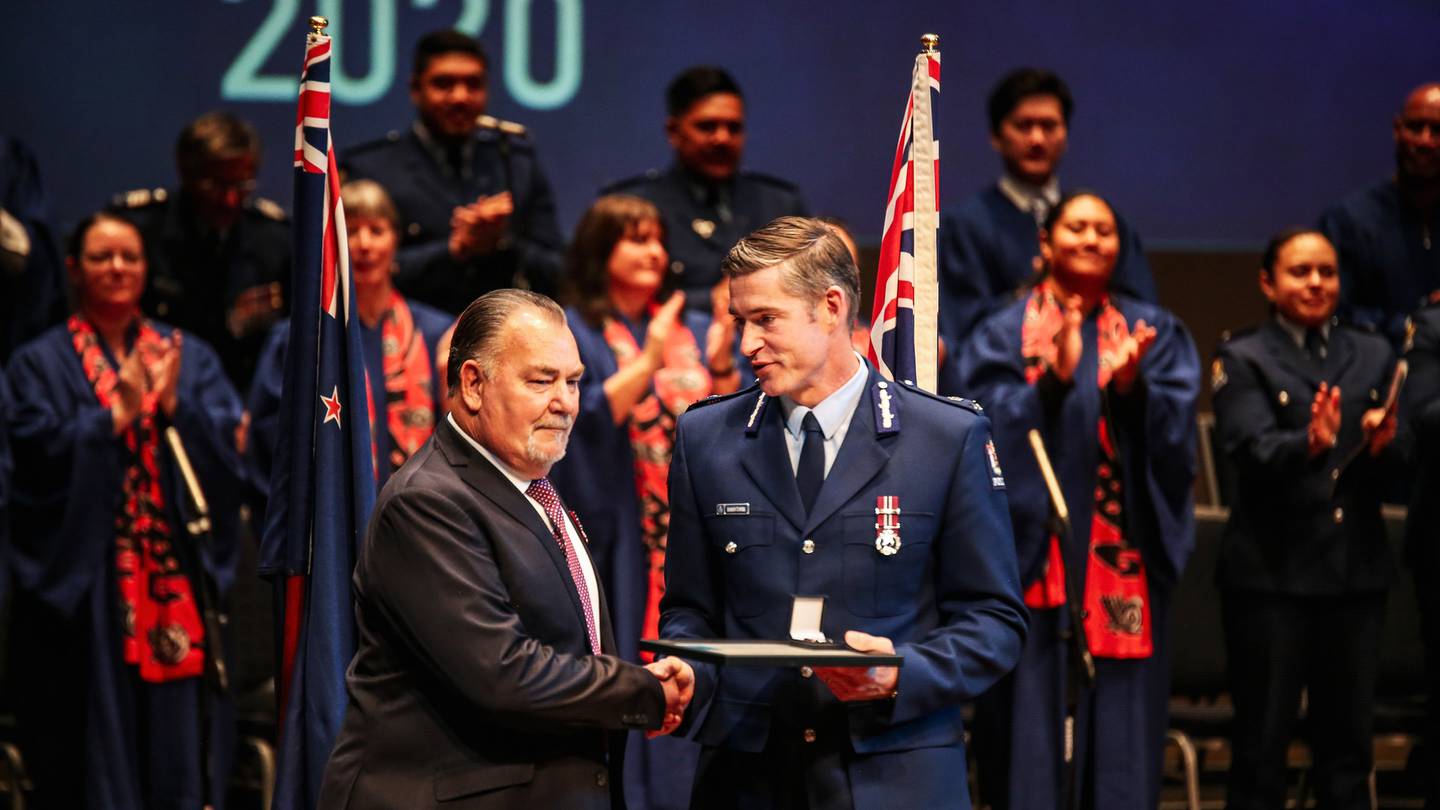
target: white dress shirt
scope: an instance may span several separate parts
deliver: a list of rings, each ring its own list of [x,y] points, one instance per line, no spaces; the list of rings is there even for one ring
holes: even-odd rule
[[[797,471],[804,442],[802,423],[806,414],[813,411],[824,435],[824,473],[827,477],[847,433],[855,411],[863,394],[869,371],[867,364],[856,354],[858,368],[848,381],[811,409],[800,405],[787,397],[781,397],[780,403],[785,420],[785,433],[792,471]]]

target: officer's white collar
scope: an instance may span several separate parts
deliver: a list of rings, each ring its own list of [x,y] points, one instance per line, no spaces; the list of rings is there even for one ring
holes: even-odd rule
[[[801,424],[806,413],[814,412],[826,439],[833,437],[836,431],[851,418],[862,397],[869,372],[868,364],[857,352],[858,368],[845,383],[812,408],[799,405],[787,397],[780,397],[780,404],[785,420],[786,429],[796,438],[802,435]]]
[[[1005,172],[998,182],[999,191],[1022,212],[1030,213],[1035,210],[1035,200],[1043,200],[1047,211],[1062,199],[1057,176],[1053,175],[1043,186],[1036,186],[1013,177]]]
[[[1297,348],[1305,349],[1305,337],[1308,329],[1285,318],[1280,312],[1275,311],[1275,320],[1282,329],[1294,342]],[[1330,322],[1328,318],[1319,328],[1322,340],[1328,343],[1330,335]]]

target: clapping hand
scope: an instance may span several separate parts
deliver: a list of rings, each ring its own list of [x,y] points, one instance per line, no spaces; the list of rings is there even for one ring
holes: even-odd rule
[[[690,665],[682,659],[667,656],[644,666],[661,682],[666,702],[665,714],[660,728],[646,733],[647,739],[670,734],[681,724],[686,710],[694,695],[694,672]]]
[[[1063,320],[1061,328],[1056,337],[1056,357],[1051,369],[1060,380],[1067,383],[1072,381],[1083,350],[1081,327],[1084,319],[1083,300],[1079,295],[1073,295],[1066,298],[1061,304],[1063,308]]]
[[[898,667],[819,667],[813,671],[841,701],[863,701],[887,698],[894,694],[898,680]],[[855,651],[894,654],[895,649],[892,641],[887,638],[852,630],[845,633],[845,643]]]
[[[1388,446],[1395,437],[1398,425],[1398,420],[1395,412],[1382,407],[1367,410],[1362,416],[1361,423],[1362,430],[1365,436],[1369,453],[1373,457],[1377,456]]]
[[[1138,376],[1142,360],[1154,342],[1157,332],[1142,319],[1137,321],[1134,329],[1121,339],[1120,355],[1116,364],[1112,369],[1112,380],[1120,394],[1130,393]]]
[[[643,348],[644,359],[652,371],[660,369],[664,364],[664,348],[671,334],[678,326],[685,300],[684,293],[677,291],[662,304],[651,319],[647,329],[645,344]]]
[[[146,390],[146,373],[138,350],[132,350],[121,362],[110,408],[112,416],[114,434],[118,435],[124,432],[140,415]]]
[[[1341,422],[1340,405],[1341,392],[1339,387],[1329,387],[1327,383],[1322,382],[1311,404],[1311,419],[1307,430],[1309,455],[1313,458],[1335,447]]]
[[[449,251],[456,260],[463,261],[477,255],[493,252],[497,247],[507,228],[509,219],[514,210],[513,199],[509,190],[495,195],[480,197],[473,203],[453,209],[449,242]]]
[[[158,404],[168,419],[173,417],[178,403],[178,378],[180,373],[182,340],[181,334],[177,329],[171,338],[162,338],[156,348],[157,362],[154,370],[146,368],[146,383],[150,392],[156,395]]]

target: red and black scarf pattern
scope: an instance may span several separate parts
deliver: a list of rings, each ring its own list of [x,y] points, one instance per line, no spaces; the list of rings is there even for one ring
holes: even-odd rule
[[[122,435],[127,461],[119,506],[115,515],[115,571],[122,622],[122,646],[125,663],[137,666],[141,680],[157,683],[198,676],[203,673],[205,633],[191,585],[173,546],[173,531],[167,518],[159,467],[158,393],[149,392],[143,396],[141,414]],[[67,321],[72,343],[100,406],[108,409],[114,400],[119,373],[107,357],[94,326],[77,314]],[[159,374],[161,336],[148,322],[136,316],[133,348],[152,377]]]
[[[691,404],[711,394],[713,382],[704,364],[695,336],[681,324],[672,330],[662,350],[663,366],[655,373],[650,391],[632,409],[628,422],[628,430],[635,460],[635,481],[640,503],[642,539],[647,553],[648,588],[642,638],[658,637],[659,604],[664,592],[664,567],[669,518],[667,478],[673,451],[676,420]],[[641,347],[627,326],[614,317],[604,319],[603,336],[621,369],[641,355]],[[658,305],[652,305],[648,313],[652,318],[658,310]]]
[[[392,472],[399,469],[429,438],[434,431],[435,409],[433,390],[433,365],[422,333],[416,328],[411,310],[403,297],[397,291],[392,291],[390,300],[380,322],[386,413],[386,428],[391,439],[389,464]]]
[[[1121,659],[1149,658],[1153,652],[1149,592],[1145,565],[1139,549],[1130,545],[1124,535],[1123,475],[1110,421],[1103,410],[1097,426],[1099,450],[1090,522],[1090,540],[1084,584],[1084,626],[1091,653],[1097,657]],[[1027,382],[1033,386],[1055,361],[1058,349],[1056,339],[1064,324],[1064,310],[1047,284],[1039,286],[1028,297],[1022,327],[1022,352]],[[1097,314],[1098,372],[1096,381],[1102,393],[1110,383],[1112,369],[1122,361],[1123,341],[1129,330],[1124,316],[1107,297],[1101,301]],[[1058,537],[1052,534],[1042,575],[1025,591],[1025,603],[1032,608],[1056,608],[1066,603],[1064,560]]]

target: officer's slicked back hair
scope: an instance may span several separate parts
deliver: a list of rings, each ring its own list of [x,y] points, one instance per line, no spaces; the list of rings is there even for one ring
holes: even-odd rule
[[[738,84],[728,72],[716,66],[696,66],[685,70],[673,79],[666,91],[667,114],[673,117],[682,115],[695,103],[706,96],[718,93],[732,94],[743,99],[743,95]]]
[[[1026,98],[1034,96],[1053,96],[1059,101],[1065,123],[1069,124],[1073,108],[1073,99],[1066,83],[1054,72],[1043,69],[1024,67],[1013,71],[1002,78],[991,91],[987,105],[991,134],[998,134],[1005,118]]]
[[[478,40],[471,36],[452,29],[446,29],[425,34],[418,42],[415,47],[412,70],[412,78],[422,75],[432,59],[445,54],[454,53],[465,53],[478,59],[488,72],[488,57]]]
[[[505,325],[512,315],[524,308],[533,308],[554,319],[558,328],[565,329],[565,315],[559,305],[548,297],[529,291],[514,289],[499,289],[486,294],[476,299],[462,312],[457,321],[452,338],[446,373],[447,385],[452,394],[459,391],[461,365],[467,360],[474,359],[479,362],[487,379],[493,377],[498,365]]]
[[[1316,235],[1329,242],[1329,238],[1322,230],[1309,226],[1291,226],[1275,234],[1268,242],[1262,255],[1262,270],[1267,277],[1273,279],[1280,252],[1290,242],[1297,238],[1307,235]]]
[[[177,165],[182,176],[191,176],[208,164],[221,160],[231,159],[247,155],[253,156],[258,165],[260,157],[260,141],[256,130],[247,122],[235,115],[222,111],[213,111],[203,114],[188,124],[181,132],[176,144]]]
[[[859,272],[849,250],[828,224],[816,218],[788,216],[777,219],[742,239],[731,249],[722,263],[721,271],[728,280],[782,264],[781,285],[789,293],[808,301],[819,302],[830,286],[838,286],[847,297],[849,322],[853,323],[858,313],[860,290]]]

